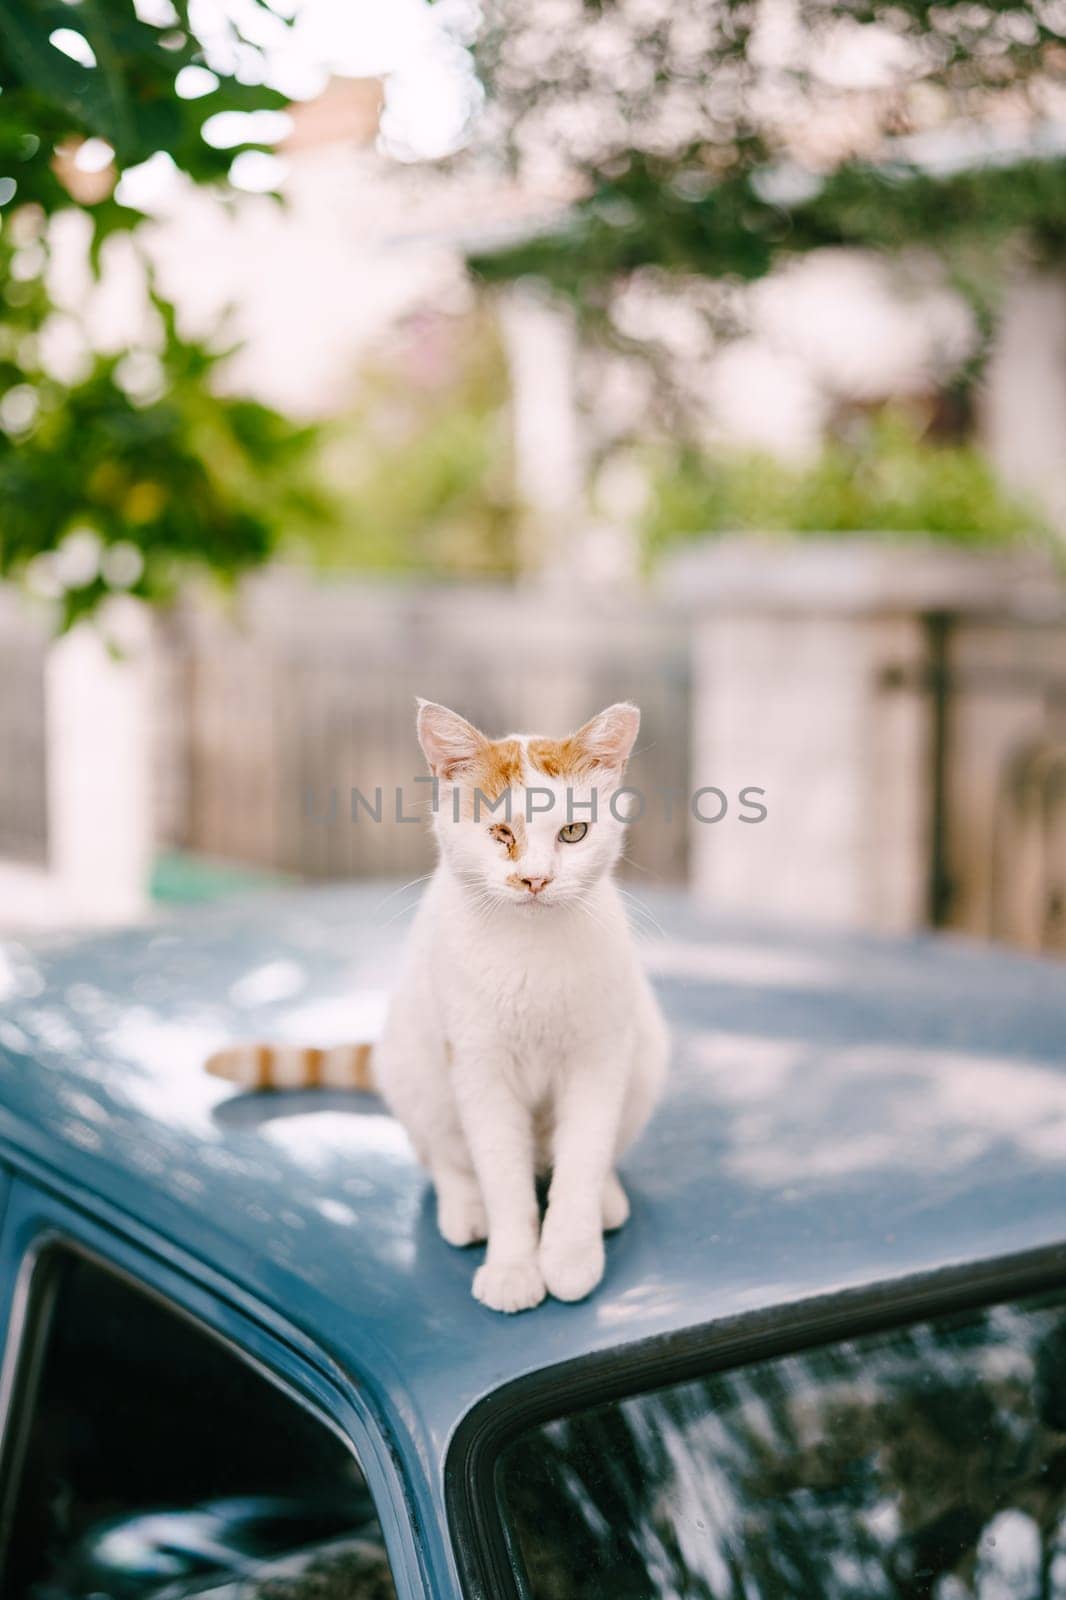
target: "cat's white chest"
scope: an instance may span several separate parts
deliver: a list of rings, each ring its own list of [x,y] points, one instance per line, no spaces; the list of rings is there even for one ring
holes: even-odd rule
[[[532,1099],[547,1095],[559,1064],[610,1025],[611,1014],[625,1004],[624,962],[619,951],[593,939],[585,943],[525,934],[519,928],[517,936],[481,942],[476,948],[451,950],[443,979],[453,1043],[459,1045],[464,1035],[475,1038],[491,1035],[507,1068],[520,1074]]]
[[[467,1013],[470,1021],[490,1025],[509,1041],[533,1044],[554,1035],[563,1036],[579,1012],[586,987],[585,977],[568,950],[507,941],[469,953],[465,960],[459,951],[462,968],[453,981],[452,992],[460,1011]]]

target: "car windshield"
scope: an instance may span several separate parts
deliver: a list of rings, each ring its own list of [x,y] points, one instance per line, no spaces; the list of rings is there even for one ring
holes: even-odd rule
[[[496,1481],[513,1559],[524,1593],[538,1600],[890,1600],[1020,1600],[1066,1595],[1066,1296],[960,1315],[766,1361],[600,1406],[529,1430],[505,1448]]]

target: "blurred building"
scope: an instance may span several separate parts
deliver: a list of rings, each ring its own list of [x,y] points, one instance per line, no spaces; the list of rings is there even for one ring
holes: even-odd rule
[[[519,183],[487,168],[397,164],[377,148],[383,89],[377,79],[334,79],[319,99],[292,107],[290,130],[279,148],[283,205],[264,193],[227,201],[158,172],[155,194],[137,196],[157,217],[144,232],[164,292],[176,302],[187,328],[206,334],[223,322],[238,350],[226,367],[225,382],[298,416],[329,418],[352,404],[367,355],[405,318],[463,313],[475,296],[464,258],[559,224],[574,193],[561,178]],[[930,416],[981,344],[974,314],[934,261],[916,252],[894,261],[868,253],[826,249],[787,263],[741,296],[745,334],[722,340],[703,304],[714,285],[634,277],[612,312],[622,336],[651,344],[708,442],[764,449],[795,460],[811,456],[848,409],[876,407],[896,398],[918,402]],[[581,528],[591,574],[634,569],[625,553],[606,554],[586,504],[590,467],[648,428],[649,373],[622,354],[582,348],[567,312],[522,285],[493,295],[511,361],[518,477],[534,516],[526,565],[535,570],[554,565],[552,529],[572,560]],[[1066,521],[1066,275],[1021,265],[1006,298],[977,399],[977,432],[1010,487],[1040,503],[1056,523]],[[101,343],[118,346],[144,310],[127,241],[115,241],[101,286],[94,288],[74,261],[57,269],[72,310],[87,308]],[[929,165],[1004,159],[1003,140],[979,129],[967,144],[953,131],[901,142],[900,156]],[[1048,124],[1027,135],[1034,154],[1052,157],[1066,144],[1066,130]],[[828,139],[831,125],[812,117],[805,136]],[[856,135],[841,111],[844,137]]]

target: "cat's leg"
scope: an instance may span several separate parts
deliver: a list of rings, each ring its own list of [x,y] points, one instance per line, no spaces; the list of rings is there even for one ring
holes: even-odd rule
[[[418,1158],[431,1174],[436,1196],[437,1225],[442,1236],[449,1244],[460,1247],[484,1240],[488,1236],[485,1207],[449,1083],[446,1051],[433,1041],[426,1038],[413,1047],[418,1051],[416,1062],[398,1087],[394,1081],[393,1107],[411,1137]]]
[[[604,1263],[603,1231],[609,1179],[613,1179],[613,1163],[626,1089],[626,1073],[620,1066],[632,1049],[631,1035],[599,1043],[594,1050],[565,1064],[557,1097],[554,1161],[548,1205],[541,1233],[540,1262],[546,1286],[556,1298],[569,1301],[583,1299],[602,1278]],[[615,1178],[609,1195],[615,1216],[626,1196]]]
[[[531,1113],[501,1076],[497,1056],[490,1046],[458,1047],[451,1071],[460,1119],[487,1214],[488,1236],[486,1256],[473,1281],[474,1296],[492,1309],[511,1313],[536,1306],[544,1297],[545,1287],[537,1256],[539,1219],[534,1177],[534,1139]]]
[[[602,1225],[605,1232],[615,1231],[621,1228],[628,1219],[630,1212],[629,1202],[623,1186],[616,1172],[610,1171],[605,1181],[602,1199]],[[542,1132],[537,1125],[535,1146],[536,1152],[535,1168],[538,1179],[550,1173],[552,1165],[552,1141],[550,1128]]]
[[[608,1232],[620,1229],[628,1219],[630,1212],[629,1200],[617,1174],[612,1171],[605,1180],[602,1197],[602,1223],[603,1231]]]
[[[441,1020],[416,970],[405,973],[375,1053],[375,1066],[382,1095],[409,1135],[419,1160],[430,1172],[435,1190],[438,1228],[445,1240],[452,1245],[463,1246],[486,1239],[485,1209],[459,1118],[450,1079],[448,1049]]]
[[[447,1243],[460,1247],[485,1241],[488,1235],[487,1215],[479,1184],[468,1156],[452,1150],[435,1154],[431,1162],[431,1169],[437,1200],[437,1218],[439,1231]]]

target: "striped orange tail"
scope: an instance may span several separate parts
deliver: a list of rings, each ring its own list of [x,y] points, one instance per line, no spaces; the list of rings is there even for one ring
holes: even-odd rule
[[[205,1063],[208,1073],[234,1082],[248,1090],[287,1090],[317,1088],[372,1091],[376,1088],[371,1063],[372,1046],[367,1043],[334,1046],[326,1049],[299,1046],[253,1043],[230,1046],[211,1055]]]

